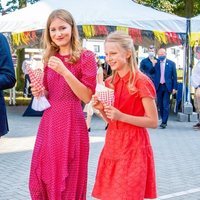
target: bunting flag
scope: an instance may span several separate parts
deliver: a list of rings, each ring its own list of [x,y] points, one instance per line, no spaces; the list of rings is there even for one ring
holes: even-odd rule
[[[128,32],[129,30],[128,34],[129,32],[129,34],[132,38],[134,42],[135,44],[137,40],[138,43],[142,43],[142,37],[141,30],[132,28],[129,28]]]
[[[142,30],[141,32],[142,38],[145,37],[146,37],[153,41],[155,40],[155,37],[153,32],[148,30]]]
[[[198,44],[199,46],[200,44],[200,33],[191,33],[190,38],[189,36],[190,46],[192,46],[192,47]]]
[[[129,32],[128,29],[128,27],[117,26],[116,29],[118,31],[123,31],[127,33]]]
[[[83,25],[82,28],[83,26],[83,31],[85,38],[91,38],[95,36],[95,31],[94,26],[90,25]]]
[[[77,26],[78,28],[78,30],[80,37],[84,37],[83,27],[79,25]]]
[[[165,34],[165,32],[157,31],[153,31],[156,39],[161,43],[167,44],[167,38]]]
[[[106,27],[109,33],[116,31],[116,26],[108,26]]]
[[[108,29],[107,31],[106,26],[100,25],[98,26],[94,26],[95,31],[95,35],[98,36],[104,36],[108,35]]]
[[[166,32],[165,34],[167,38],[169,44],[170,43],[180,45],[181,45],[181,41],[177,34],[172,32]]]
[[[79,25],[78,28],[79,33],[80,37],[88,39],[90,38],[101,37],[105,37],[110,33],[116,30],[124,31],[125,32],[129,34],[133,39],[134,43],[139,44],[137,45],[142,45],[146,38],[153,41],[156,40],[161,44],[169,44],[167,43],[178,45],[184,44],[186,40],[186,35],[183,33],[166,32],[156,31],[142,30],[120,26],[115,26],[93,25],[82,25],[84,26]],[[42,30],[36,30],[38,31],[34,31],[19,33],[12,33],[12,41],[13,45],[18,47],[23,46],[30,46],[30,44],[34,44],[34,43],[38,44],[42,34]],[[197,40],[200,41],[200,33],[194,33],[196,34],[192,34],[190,40],[190,44],[193,45]]]
[[[179,33],[177,34],[180,40],[182,45],[185,44],[186,40],[186,34],[184,33]]]

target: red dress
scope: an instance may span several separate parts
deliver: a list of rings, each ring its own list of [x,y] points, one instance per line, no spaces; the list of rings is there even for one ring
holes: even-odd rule
[[[63,77],[51,69],[52,68],[45,67],[45,71],[44,84],[49,93],[48,99],[51,105],[49,109],[45,110],[40,123],[32,158],[29,186],[32,200],[86,200],[87,173],[89,146],[89,140],[88,133],[82,109],[81,102],[71,89]],[[92,89],[94,94],[96,83],[96,74],[97,68],[94,54],[90,51],[84,51],[81,56],[79,61],[75,64],[71,64],[67,63],[67,56],[55,55],[63,61],[66,66],[83,84]]]
[[[95,183],[92,194],[93,197],[103,200],[142,200],[145,198],[156,198],[156,188],[155,171],[153,154],[147,129],[118,121],[110,121],[108,131],[107,129],[105,144],[100,156]],[[142,104],[142,98],[145,97],[155,98],[156,93],[152,82],[148,77],[140,72],[136,73],[135,85],[137,89],[136,93],[130,94],[127,87],[130,73],[127,74],[121,79],[117,73],[113,83],[114,84],[115,98],[114,107],[125,113],[136,116],[144,116],[145,114],[144,108]]]

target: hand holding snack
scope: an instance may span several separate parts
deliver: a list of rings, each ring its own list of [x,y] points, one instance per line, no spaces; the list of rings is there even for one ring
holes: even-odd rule
[[[63,63],[62,60],[55,56],[51,56],[49,59],[48,63],[48,67],[57,72],[58,74],[63,75],[63,72],[67,69]]]
[[[111,89],[102,85],[98,84],[96,88],[96,93],[98,100],[102,102],[103,104],[112,105],[113,105],[114,101],[114,90]]]
[[[43,73],[42,69],[39,68],[33,69],[34,68],[30,66],[32,65],[27,65],[29,66],[26,66],[28,73],[30,77],[31,83],[30,85],[32,94],[35,98],[36,97],[42,96],[43,90],[44,92],[44,87],[42,82],[43,80]]]
[[[96,109],[101,111],[105,108],[104,107],[101,101],[98,100],[98,96],[97,95],[93,95],[92,100],[92,106]]]
[[[106,105],[104,105],[104,111],[108,119],[112,120],[110,121],[115,120],[119,120],[121,115],[121,112],[119,110],[112,106]]]
[[[34,97],[32,105],[32,109],[36,110],[37,111],[42,111],[50,107],[50,105],[44,94],[44,89],[45,89],[43,85],[43,78],[44,74],[43,70],[39,67],[36,67],[37,63],[36,62],[33,66],[29,65],[27,66],[27,70],[30,77],[31,82],[30,87],[31,85],[31,90]]]
[[[38,98],[39,97],[43,95],[44,89],[45,88],[38,87],[33,84],[30,84],[31,90],[31,92],[33,96]]]

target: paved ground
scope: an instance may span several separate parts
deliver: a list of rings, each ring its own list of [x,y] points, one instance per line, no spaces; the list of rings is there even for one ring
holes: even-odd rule
[[[176,121],[176,116],[171,116],[167,129],[151,129],[149,130],[155,156],[157,180],[159,200],[165,199],[176,200],[200,200],[200,131],[196,131],[192,130],[193,123],[187,122],[188,123]],[[12,107],[8,107],[8,112],[10,131],[6,136],[0,139],[0,200],[30,200],[28,189],[28,181],[31,156],[38,125],[41,117],[21,117],[26,107],[16,106]],[[90,196],[94,180],[98,157],[102,147],[105,135],[103,122],[95,116],[92,120],[92,131],[90,134],[90,141],[91,145],[90,150],[89,168],[88,187],[88,192],[87,199],[92,200]]]

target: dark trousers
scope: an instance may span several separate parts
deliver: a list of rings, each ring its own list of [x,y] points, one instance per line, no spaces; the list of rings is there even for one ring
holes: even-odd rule
[[[160,84],[158,89],[157,92],[157,101],[159,108],[160,112],[160,116],[162,120],[162,123],[167,124],[167,122],[170,110],[170,94],[171,94],[168,90],[165,84]]]
[[[30,83],[30,78],[28,74],[25,74],[24,91],[23,89],[24,95],[27,95],[29,97],[31,97],[31,89],[29,85]]]

